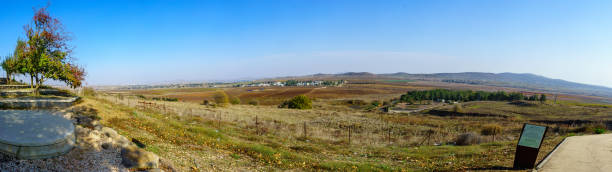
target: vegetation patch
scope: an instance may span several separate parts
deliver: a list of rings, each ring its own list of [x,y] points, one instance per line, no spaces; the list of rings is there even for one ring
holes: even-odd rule
[[[304,95],[299,95],[289,100],[284,102],[283,104],[279,105],[279,108],[301,109],[312,109],[312,100]]]

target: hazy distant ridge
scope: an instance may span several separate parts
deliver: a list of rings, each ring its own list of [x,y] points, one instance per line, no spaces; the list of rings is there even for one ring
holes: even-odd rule
[[[506,87],[519,88],[556,93],[578,94],[582,95],[597,96],[612,97],[612,88],[608,88],[608,87],[584,84],[557,79],[553,79],[546,77],[528,73],[491,73],[475,72],[453,73],[416,74],[411,74],[402,72],[386,74],[374,74],[366,72],[347,72],[349,73],[333,74],[321,74],[311,75],[314,77],[352,77],[375,78],[392,78],[427,81],[442,82],[454,82],[470,84],[484,85]]]

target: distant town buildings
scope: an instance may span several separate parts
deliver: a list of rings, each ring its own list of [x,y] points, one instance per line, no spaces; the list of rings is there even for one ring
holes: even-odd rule
[[[246,84],[236,84],[232,86],[235,87],[267,87],[274,86],[278,87],[293,86],[303,87],[310,86],[341,86],[341,85],[346,83],[346,81],[344,80],[327,81],[319,80],[304,81],[292,80],[288,80],[286,81],[272,81],[258,82],[254,82]]]

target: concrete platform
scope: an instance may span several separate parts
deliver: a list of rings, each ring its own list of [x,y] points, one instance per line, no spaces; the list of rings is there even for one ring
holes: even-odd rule
[[[52,157],[64,154],[68,152],[74,147],[76,139],[74,132],[75,127],[71,121],[63,117],[61,113],[55,111],[45,110],[0,110],[0,152],[22,159],[35,159]]]

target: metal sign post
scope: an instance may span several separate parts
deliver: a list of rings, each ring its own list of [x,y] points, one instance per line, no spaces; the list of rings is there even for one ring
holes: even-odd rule
[[[541,144],[542,143],[547,130],[547,126],[541,126],[529,124],[525,123],[522,130],[516,150],[513,168],[518,169],[525,169],[534,168]]]

